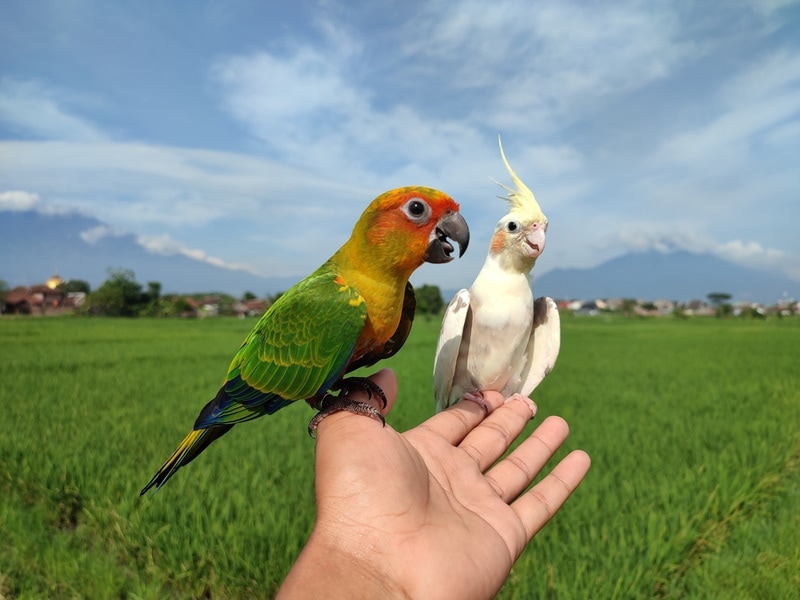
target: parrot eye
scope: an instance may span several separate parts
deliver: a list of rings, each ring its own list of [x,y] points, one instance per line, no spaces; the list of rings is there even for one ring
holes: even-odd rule
[[[420,199],[415,198],[410,200],[404,205],[403,210],[410,219],[415,222],[424,222],[429,218],[431,210],[429,206]]]
[[[506,226],[507,231],[512,232],[516,231],[519,227],[519,224],[515,221],[512,220],[507,223]]]

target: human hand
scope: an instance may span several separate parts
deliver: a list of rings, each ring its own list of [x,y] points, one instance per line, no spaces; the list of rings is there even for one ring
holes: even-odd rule
[[[582,480],[590,465],[589,457],[583,451],[573,451],[529,491],[522,493],[569,434],[565,420],[550,416],[505,459],[494,465],[532,417],[536,407],[526,399],[505,401],[499,393],[487,392],[483,396],[490,414],[474,402],[462,401],[402,434],[374,420],[342,411],[324,418],[317,431],[316,466],[317,519],[312,535],[277,596],[285,598],[491,598],[497,593],[529,540],[548,522]],[[384,412],[389,413],[397,394],[397,380],[392,371],[385,369],[371,377],[385,392],[388,402]]]

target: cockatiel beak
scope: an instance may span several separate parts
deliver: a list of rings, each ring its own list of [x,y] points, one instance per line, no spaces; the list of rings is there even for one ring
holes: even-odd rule
[[[534,222],[527,227],[528,231],[525,237],[525,243],[526,245],[525,252],[529,258],[537,258],[545,248],[547,223]]]
[[[456,242],[459,246],[459,258],[466,252],[470,237],[469,230],[466,220],[458,212],[448,211],[441,218],[431,233],[430,241],[424,256],[425,262],[437,264],[452,261],[454,248],[450,240]]]

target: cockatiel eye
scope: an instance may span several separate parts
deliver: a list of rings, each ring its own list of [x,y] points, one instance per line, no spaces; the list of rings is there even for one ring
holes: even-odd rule
[[[506,226],[507,231],[512,232],[516,231],[519,227],[519,226],[518,222],[512,220],[507,223]]]
[[[404,205],[403,210],[405,213],[413,222],[420,223],[426,222],[430,216],[431,210],[427,203],[417,198],[410,200]]]

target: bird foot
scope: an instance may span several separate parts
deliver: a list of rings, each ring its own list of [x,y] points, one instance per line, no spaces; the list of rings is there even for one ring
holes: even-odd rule
[[[473,402],[479,405],[488,415],[489,409],[483,396],[483,393],[479,390],[475,390],[472,392],[465,392],[462,396],[461,401],[465,400]]]
[[[340,395],[325,394],[313,405],[319,412],[311,419],[308,425],[308,434],[314,438],[314,432],[325,417],[340,411],[346,411],[356,414],[370,416],[385,425],[385,420],[381,411],[368,402],[351,400],[349,397],[353,390],[359,389],[367,392],[369,401],[376,395],[381,401],[384,409],[387,404],[387,399],[382,389],[369,378],[354,377],[341,381],[335,388],[340,390]]]
[[[385,408],[387,404],[387,399],[382,389],[371,379],[363,377],[352,377],[342,380],[332,389],[338,389],[342,391],[339,397],[347,397],[355,390],[365,391],[368,395],[368,399],[372,399],[373,395],[377,396],[382,401],[382,408]]]

